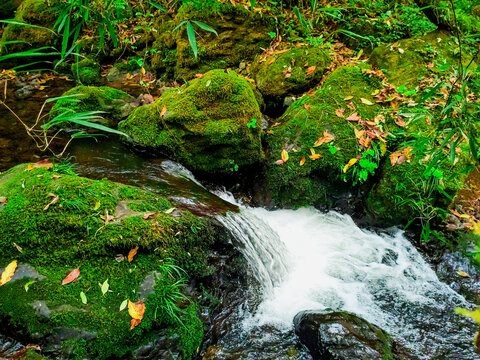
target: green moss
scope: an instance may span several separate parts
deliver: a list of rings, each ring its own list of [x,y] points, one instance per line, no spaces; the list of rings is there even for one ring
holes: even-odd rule
[[[46,29],[17,25],[18,24],[8,24],[2,35],[1,43],[12,41],[21,41],[21,43],[8,44],[2,51],[12,53],[45,46],[51,46],[54,44],[55,36],[52,32]],[[40,0],[24,0],[18,9],[15,14],[15,21],[48,28],[54,24],[57,14],[55,6],[56,1]]]
[[[99,83],[100,75],[100,67],[97,63],[90,59],[86,58],[76,63],[72,64],[71,69],[72,73],[77,79],[81,84],[91,85]]]
[[[328,205],[330,200],[335,196],[343,192],[349,184],[343,181],[342,169],[349,160],[358,156],[361,152],[354,130],[356,124],[336,115],[335,110],[341,108],[346,109],[345,113],[347,118],[353,111],[349,110],[347,104],[352,102],[363,119],[373,119],[380,108],[378,105],[367,105],[362,102],[361,98],[374,102],[372,92],[382,87],[380,79],[364,74],[359,67],[346,66],[338,69],[329,76],[321,89],[312,96],[306,96],[296,101],[287,111],[282,118],[282,125],[272,129],[273,134],[267,136],[270,158],[267,169],[267,185],[272,192],[275,200],[283,204],[292,206],[317,205]],[[321,137],[326,130],[335,137],[335,141],[315,148],[316,153],[321,154],[323,158],[313,161],[309,159],[313,145]],[[276,165],[275,161],[281,158],[281,149],[286,149],[289,153],[289,159],[284,165]],[[306,161],[303,166],[299,166],[300,160],[305,157]],[[333,155],[329,148],[334,146],[337,150]]]
[[[10,19],[14,17],[15,10],[16,10],[21,3],[21,0],[4,0],[0,6],[0,19]]]
[[[135,99],[123,91],[108,87],[78,86],[69,90],[62,95],[69,98],[59,99],[50,111],[50,117],[52,118],[68,111],[78,113],[92,111],[100,111],[104,112],[101,116],[105,118],[118,121],[127,117],[133,108],[130,103]]]
[[[20,165],[0,175],[0,196],[7,198],[7,204],[0,208],[0,268],[16,258],[20,264],[29,263],[44,277],[29,285],[28,292],[23,288],[30,278],[14,280],[0,288],[0,317],[13,331],[27,338],[36,337],[45,338],[51,334],[63,334],[48,338],[50,346],[58,343],[67,358],[99,358],[120,357],[147,341],[160,329],[167,328],[192,346],[185,348],[185,359],[193,354],[190,349],[200,343],[202,334],[198,329],[199,321],[194,312],[179,316],[186,319],[182,324],[166,310],[158,293],[167,294],[178,290],[177,276],[166,272],[171,263],[185,269],[185,276],[202,276],[209,273],[206,261],[209,246],[213,240],[213,232],[208,220],[198,218],[187,212],[175,217],[162,212],[173,206],[167,200],[156,194],[104,180],[96,181],[70,175],[53,178],[57,171],[40,168],[28,171],[26,165]],[[139,300],[139,288],[146,276],[154,272],[160,272],[162,281],[155,285],[155,292],[146,298],[146,312],[141,324],[130,331],[130,317],[126,311],[119,312],[119,305],[126,299]],[[161,212],[153,219],[144,220],[142,214],[116,212],[117,206],[122,203],[133,204],[146,212]],[[80,267],[80,280],[66,286],[61,285],[62,279],[75,267]],[[133,262],[115,260],[116,254],[125,253],[136,246],[140,247]],[[50,314],[42,315],[33,307],[40,300],[51,310]],[[98,284],[108,279],[111,291],[103,295]],[[107,225],[101,215],[110,214],[116,218]],[[60,198],[46,210],[45,207],[53,198],[53,193]],[[80,295],[83,290],[89,302],[82,305]],[[14,242],[23,249],[20,254],[13,246]]]
[[[196,73],[205,73],[213,69],[237,67],[243,61],[251,61],[269,45],[270,39],[267,33],[273,29],[261,15],[247,10],[242,6],[234,6],[229,3],[223,4],[217,1],[210,1],[200,6],[194,2],[185,2],[180,8],[173,21],[166,21],[162,19],[158,26],[159,34],[153,46],[159,53],[152,58],[152,67],[160,75],[172,76],[178,79],[192,79]],[[182,22],[187,20],[200,21],[215,29],[220,36],[205,31],[193,24],[199,35],[196,36],[199,57],[195,58],[184,26],[173,32],[174,28]]]
[[[327,52],[317,47],[297,47],[278,55],[274,55],[274,58],[268,58],[264,61],[254,64],[252,70],[258,88],[263,95],[275,97],[298,94],[306,90],[314,84],[320,81],[325,70],[331,62]],[[308,74],[308,68],[314,66],[314,71]],[[286,78],[286,71],[291,76]]]
[[[259,107],[252,89],[247,81],[234,73],[221,70],[214,70],[178,89],[168,91],[152,104],[138,108],[124,121],[119,124],[119,129],[130,135],[135,142],[143,146],[157,147],[171,154],[188,167],[208,172],[225,172],[230,169],[232,161],[239,166],[250,165],[260,161],[263,156],[260,140],[261,129],[246,126],[253,119],[261,120]],[[159,116],[165,107],[166,111],[163,117]]]

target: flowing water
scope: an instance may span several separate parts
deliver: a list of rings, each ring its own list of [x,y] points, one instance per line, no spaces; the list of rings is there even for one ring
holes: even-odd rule
[[[476,359],[471,342],[476,329],[470,321],[453,313],[456,306],[471,307],[463,298],[437,279],[436,274],[399,230],[379,234],[360,229],[349,216],[333,212],[323,213],[312,208],[270,211],[260,208],[243,207],[240,213],[227,215],[222,221],[239,242],[245,243],[241,248],[263,288],[263,298],[257,309],[245,315],[243,325],[245,334],[262,326],[269,325],[285,332],[292,331],[294,315],[303,310],[320,310],[329,309],[350,311],[383,328],[419,358],[428,359]]]
[[[75,142],[68,152],[80,175],[96,178],[105,178],[141,187],[167,196],[178,205],[200,215],[215,216],[231,233],[235,243],[246,258],[254,276],[260,285],[259,304],[251,308],[241,308],[239,324],[225,343],[243,342],[243,348],[255,346],[259,349],[266,349],[274,336],[288,346],[297,342],[292,332],[294,315],[303,310],[340,309],[350,311],[381,327],[407,346],[416,356],[426,359],[476,359],[471,342],[476,328],[470,321],[454,314],[455,306],[471,307],[464,299],[439,280],[434,272],[399,230],[377,233],[360,229],[350,217],[332,212],[326,214],[311,208],[272,211],[242,206],[226,193],[211,193],[195,180],[190,172],[174,162],[145,154],[141,156],[126,147],[114,136],[98,141],[84,140]],[[37,161],[35,148],[8,113],[3,109],[0,113],[0,172],[23,161]],[[16,108],[24,110],[26,116],[36,113],[44,98],[40,96],[27,101],[18,102]]]

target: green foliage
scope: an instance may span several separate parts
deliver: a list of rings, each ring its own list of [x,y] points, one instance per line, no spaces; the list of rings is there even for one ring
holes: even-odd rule
[[[377,145],[374,142],[372,145],[372,149],[366,151],[361,154],[360,160],[356,163],[351,172],[352,173],[351,177],[353,178],[353,186],[363,183],[367,180],[369,176],[374,175],[377,168],[378,168],[381,156]],[[344,173],[344,178],[346,181],[347,177]]]
[[[203,30],[213,33],[218,36],[218,34],[214,29],[207,25],[199,21],[191,20],[186,20],[181,22],[178,26],[173,29],[173,31],[175,31],[184,26],[186,27],[187,34],[190,45],[194,54],[194,56],[196,59],[198,55],[198,51],[195,31],[193,27],[192,23],[196,25]]]

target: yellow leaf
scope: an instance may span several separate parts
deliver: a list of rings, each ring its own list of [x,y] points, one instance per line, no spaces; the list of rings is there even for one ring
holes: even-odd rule
[[[348,96],[344,98],[345,101],[349,101],[349,100],[353,99],[353,96]]]
[[[300,166],[303,166],[306,160],[305,157],[303,157],[300,162]]]
[[[289,157],[288,153],[284,148],[281,153],[281,157],[284,163],[288,161]]]
[[[364,104],[369,105],[374,105],[372,102],[364,98],[361,98],[361,102]]]
[[[472,311],[462,308],[455,308],[455,312],[456,312],[461,315],[472,318],[473,319],[478,323],[480,324],[480,308],[478,308]]]
[[[343,169],[343,173],[347,173],[345,172],[347,171],[349,167],[353,166],[358,160],[357,158],[353,158],[351,159],[350,159],[348,163],[347,163]]]
[[[167,109],[166,105],[164,105],[160,113],[160,117],[163,117],[167,111]]]
[[[129,300],[128,303],[128,312],[132,319],[142,320],[144,315],[145,309],[145,305],[142,300],[134,303]]]
[[[2,286],[9,282],[13,276],[17,267],[17,260],[13,260],[5,269],[0,278],[0,286]]]
[[[463,271],[457,270],[457,274],[462,277],[469,277],[471,276],[467,273]]]

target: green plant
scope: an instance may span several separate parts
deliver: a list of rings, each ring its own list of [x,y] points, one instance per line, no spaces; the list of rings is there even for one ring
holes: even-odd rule
[[[177,26],[172,30],[175,31],[184,26],[186,27],[187,34],[189,42],[189,43],[194,54],[194,56],[196,59],[198,55],[198,51],[195,31],[193,26],[192,23],[196,25],[200,28],[206,31],[213,33],[218,36],[218,34],[214,29],[207,25],[201,22],[193,20],[187,20],[183,21]]]
[[[247,123],[247,127],[250,128],[256,128],[257,119],[256,121],[256,119],[252,119],[250,123]]]
[[[353,168],[351,175],[353,179],[353,185],[364,183],[370,175],[374,175],[379,163],[380,159],[380,154],[378,148],[375,144],[372,144],[372,148],[362,153],[360,158]],[[333,155],[338,149],[330,147],[330,151]]]

